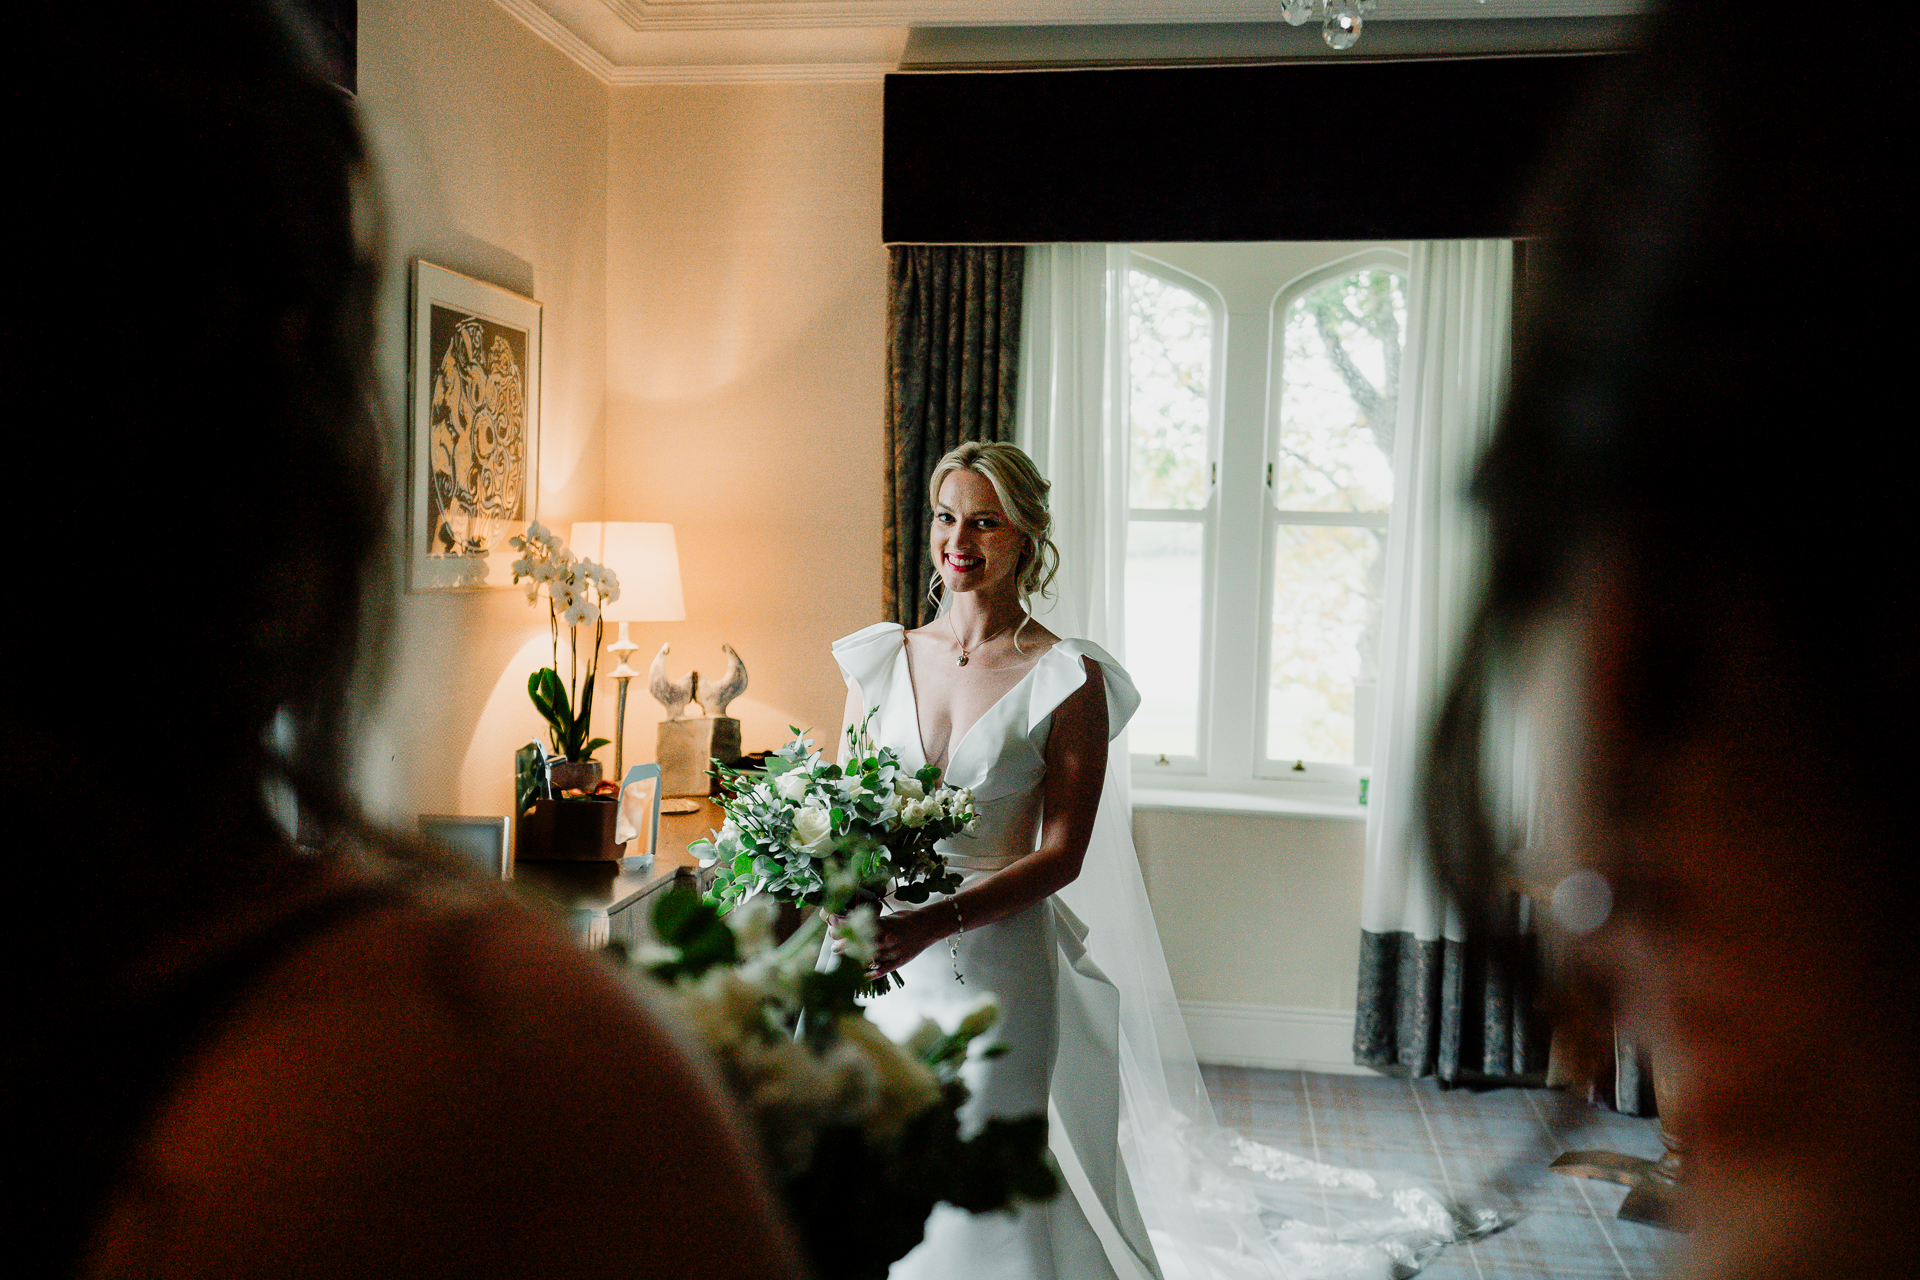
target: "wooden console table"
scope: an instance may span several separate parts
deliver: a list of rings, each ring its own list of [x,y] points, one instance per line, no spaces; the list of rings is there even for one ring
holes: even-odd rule
[[[563,862],[520,862],[515,869],[514,883],[519,892],[561,914],[571,932],[585,947],[596,949],[616,940],[633,949],[652,939],[650,916],[657,895],[677,883],[699,884],[698,861],[687,853],[687,845],[719,827],[725,815],[710,799],[701,799],[699,811],[691,814],[661,814],[658,847],[650,865],[624,871],[617,863]]]

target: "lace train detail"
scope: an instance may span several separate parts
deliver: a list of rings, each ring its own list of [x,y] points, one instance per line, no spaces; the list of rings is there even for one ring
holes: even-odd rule
[[[1157,1157],[1171,1146],[1184,1153],[1191,1194],[1180,1230],[1155,1230],[1150,1234],[1166,1280],[1404,1280],[1421,1272],[1447,1245],[1491,1235],[1517,1220],[1491,1209],[1451,1204],[1415,1177],[1390,1171],[1369,1171],[1331,1165],[1247,1138],[1233,1130],[1176,1122],[1153,1145]]]

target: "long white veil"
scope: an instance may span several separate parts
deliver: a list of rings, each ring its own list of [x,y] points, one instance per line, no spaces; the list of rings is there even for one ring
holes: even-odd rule
[[[1495,1230],[1502,1222],[1493,1212],[1461,1214],[1411,1177],[1335,1168],[1256,1143],[1217,1124],[1175,994],[1132,840],[1129,750],[1124,733],[1111,744],[1105,787],[1081,876],[1058,895],[1085,925],[1088,956],[1118,991],[1119,1150],[1152,1246],[1144,1260],[1168,1280],[1328,1280],[1411,1275],[1447,1242]],[[1055,598],[1037,614],[1056,634],[1089,639],[1125,662],[1118,567],[1124,558],[1125,458],[1104,423],[1121,419],[1125,399],[1120,362],[1108,357],[1108,334],[1125,334],[1126,251],[1116,246],[1067,245],[1029,248],[1023,339],[1019,441],[1050,481],[1055,540],[1063,558]],[[1095,1223],[1117,1268],[1142,1270],[1136,1223]],[[1084,1182],[1086,1171],[1065,1168],[1069,1183]]]

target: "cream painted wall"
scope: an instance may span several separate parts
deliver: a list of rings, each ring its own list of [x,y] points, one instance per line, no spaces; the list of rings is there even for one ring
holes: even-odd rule
[[[641,664],[671,641],[670,670],[717,676],[725,664],[718,645],[733,644],[750,671],[750,691],[733,706],[748,750],[778,745],[790,724],[816,730],[825,745],[838,730],[844,690],[827,648],[833,639],[880,619],[885,390],[884,322],[887,255],[880,238],[881,87],[875,84],[659,86],[613,90],[608,132],[608,342],[606,518],[668,521],[675,524],[688,611],[685,623],[633,625]],[[629,700],[628,759],[651,759],[660,707],[638,689]]]
[[[606,299],[606,88],[488,0],[364,0],[359,7],[360,109],[383,186],[388,270],[379,308],[378,367],[393,431],[389,463],[398,476],[406,465],[408,267],[416,256],[533,296],[544,304],[540,519],[561,525],[600,514],[603,502]],[[523,692],[534,649],[545,648],[545,621],[514,591],[402,595],[384,698],[363,748],[357,783],[372,812],[402,825],[420,811],[506,814],[511,807],[511,752],[542,728]]]
[[[1136,810],[1134,836],[1176,992],[1182,1000],[1345,1011],[1355,1008],[1364,825],[1356,821],[1254,816],[1234,816]]]

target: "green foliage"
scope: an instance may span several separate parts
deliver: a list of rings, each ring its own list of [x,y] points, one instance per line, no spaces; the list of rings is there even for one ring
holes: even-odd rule
[[[958,1076],[976,1038],[992,1027],[995,1015],[990,1005],[966,1016],[954,1031],[915,1039],[916,1049],[877,1039],[894,1061],[917,1060],[932,1074],[923,1097],[883,1136],[849,1119],[828,1119],[813,1137],[804,1166],[788,1168],[780,1179],[780,1192],[818,1275],[849,1280],[882,1280],[891,1265],[920,1242],[928,1214],[942,1201],[976,1213],[1010,1210],[1022,1201],[1044,1201],[1059,1193],[1060,1183],[1046,1150],[1047,1128],[1044,1115],[990,1120],[972,1138],[962,1138],[958,1112],[970,1095]],[[761,1017],[748,1016],[753,1052],[736,1058],[725,1030],[713,1047],[721,1074],[772,1151],[768,1127],[792,1126],[795,1111],[767,1115],[755,1109],[789,1093],[766,1085],[767,1045],[788,1042],[789,1053],[803,1048],[821,1064],[834,1061],[853,1020],[864,1020],[857,998],[863,984],[863,965],[843,954],[824,972],[811,964],[822,937],[818,927],[805,928],[775,949],[745,957],[719,908],[688,887],[674,887],[654,906],[654,934],[664,945],[647,966],[652,976],[673,986],[681,999],[701,999],[699,980],[717,967],[734,967],[741,980],[724,999],[737,1002],[741,989],[760,993]],[[695,1019],[711,1038],[725,1018]],[[742,1062],[752,1063],[751,1080],[739,1074]],[[997,1044],[985,1056],[1006,1051]]]
[[[738,959],[737,939],[716,909],[704,901],[696,891],[686,886],[676,886],[664,894],[654,910],[652,921],[655,936],[676,955],[653,965],[650,971],[660,980],[670,982],[681,977],[697,978],[716,964],[733,965]]]
[[[528,693],[536,709],[548,724],[550,741],[557,756],[568,761],[583,761],[611,740],[590,737],[595,675],[590,671],[581,684],[579,702],[580,708],[576,715],[566,686],[554,668],[547,666],[529,676]]]

